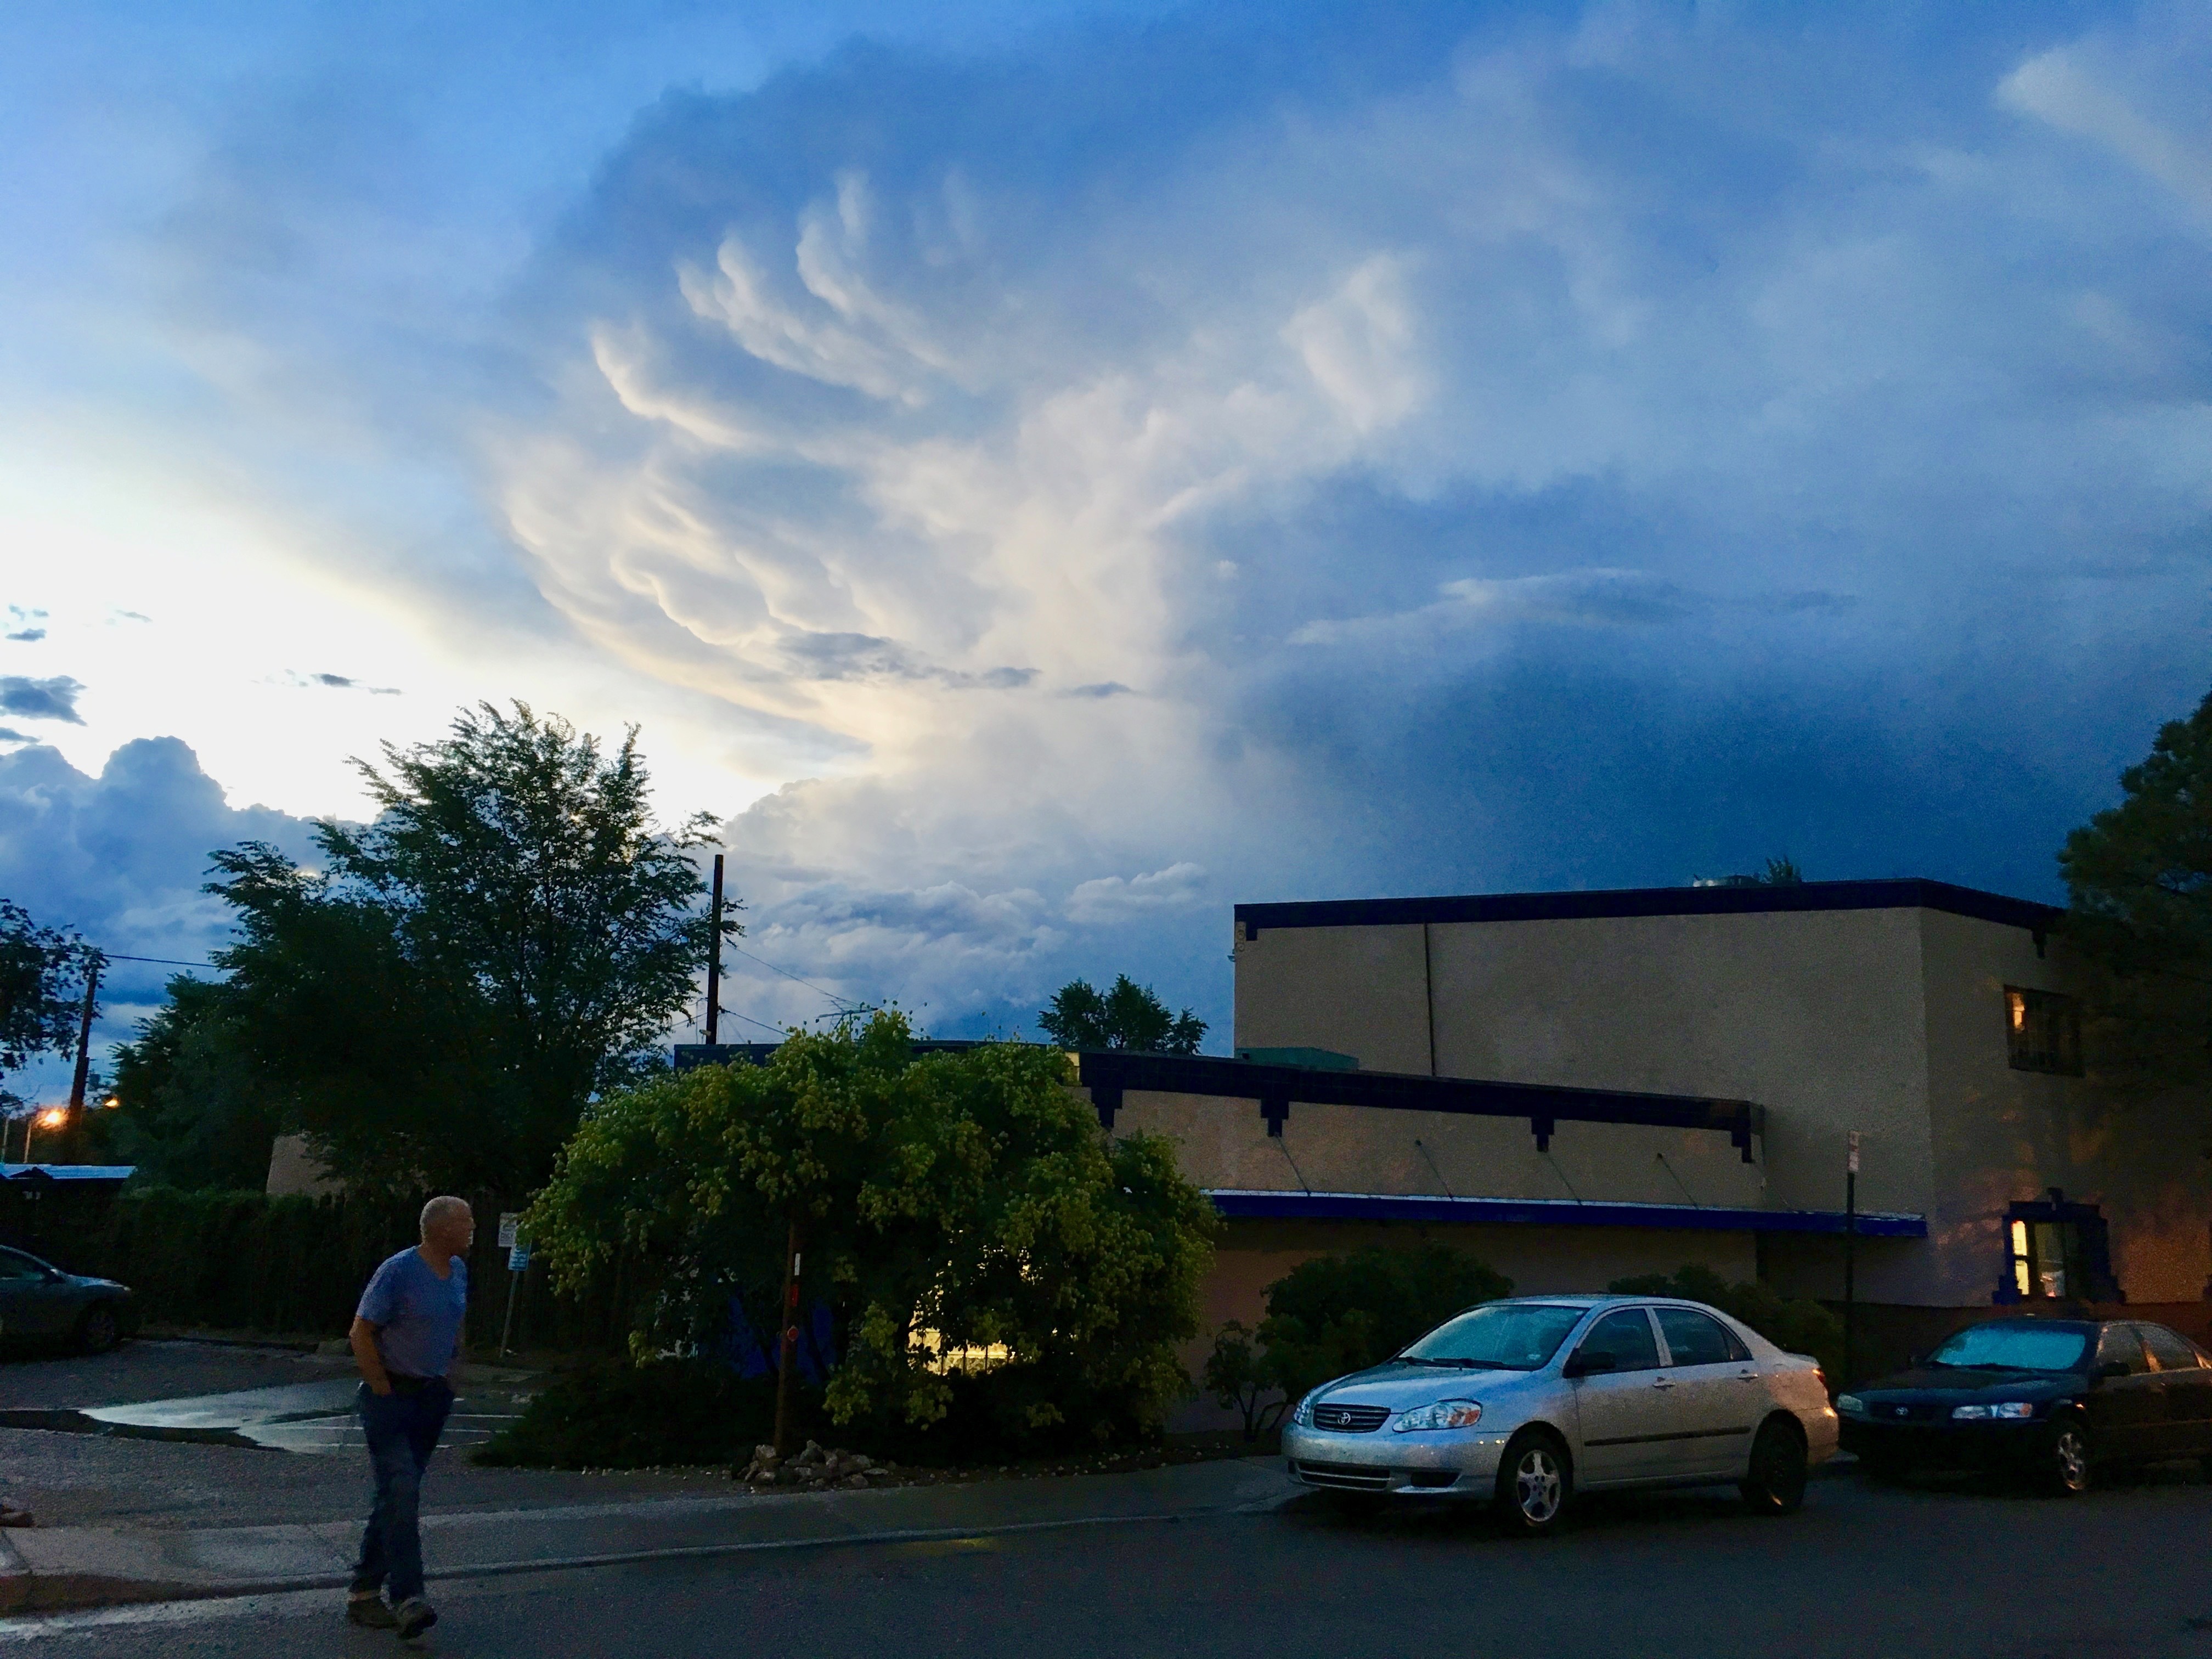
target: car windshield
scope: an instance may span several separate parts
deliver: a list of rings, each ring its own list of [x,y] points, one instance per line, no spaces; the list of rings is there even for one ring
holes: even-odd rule
[[[1954,1334],[1930,1356],[1930,1364],[1954,1368],[1987,1368],[2059,1372],[2077,1369],[2087,1348],[2087,1336],[2078,1329],[2036,1324],[1988,1323],[1972,1326]]]
[[[1490,1304],[1462,1314],[1406,1347],[1400,1358],[1431,1364],[1532,1370],[1545,1365],[1587,1310],[1577,1307],[1526,1304]]]

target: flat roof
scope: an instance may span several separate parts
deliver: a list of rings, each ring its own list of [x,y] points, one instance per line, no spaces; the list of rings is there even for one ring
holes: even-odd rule
[[[1243,938],[1252,940],[1267,929],[1690,915],[1710,915],[1924,908],[2021,928],[2040,935],[2056,929],[2065,913],[2057,907],[1933,880],[1902,878],[1865,881],[1827,881],[1777,886],[1700,886],[1248,903],[1235,905],[1235,917]]]

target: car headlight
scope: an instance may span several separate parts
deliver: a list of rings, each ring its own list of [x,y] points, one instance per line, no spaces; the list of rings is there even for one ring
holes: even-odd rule
[[[1951,1414],[1954,1420],[1976,1420],[1984,1419],[2022,1420],[2033,1419],[2036,1407],[2031,1401],[2007,1401],[1986,1405],[1962,1405],[1955,1407]]]
[[[1312,1424],[1312,1410],[1314,1394],[1309,1393],[1299,1400],[1292,1412],[1291,1420],[1295,1426],[1310,1427]]]
[[[1417,1431],[1460,1429],[1474,1426],[1480,1419],[1483,1409],[1478,1402],[1464,1400],[1447,1400],[1401,1414],[1393,1424],[1394,1431],[1399,1432]]]
[[[1860,1397],[1844,1393],[1838,1396],[1835,1401],[1836,1409],[1842,1413],[1850,1415],[1866,1415],[1866,1410],[1863,1401]]]

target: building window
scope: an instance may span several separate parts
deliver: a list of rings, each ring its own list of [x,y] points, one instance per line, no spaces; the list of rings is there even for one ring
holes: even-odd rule
[[[2004,990],[2010,1064],[2013,1068],[2061,1075],[2082,1075],[2080,1010],[2074,999],[2056,994],[2008,986]]]
[[[2081,1280],[2081,1248],[2077,1224],[2069,1221],[2033,1221],[2014,1218],[2009,1226],[2014,1286],[2019,1297],[2063,1299],[2080,1293],[2075,1287]]]

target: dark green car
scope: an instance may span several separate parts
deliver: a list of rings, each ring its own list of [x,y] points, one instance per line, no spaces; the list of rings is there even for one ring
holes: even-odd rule
[[[0,1340],[10,1343],[23,1340],[64,1342],[86,1352],[103,1352],[136,1328],[137,1318],[132,1293],[127,1286],[109,1279],[70,1274],[26,1252],[0,1246]]]

